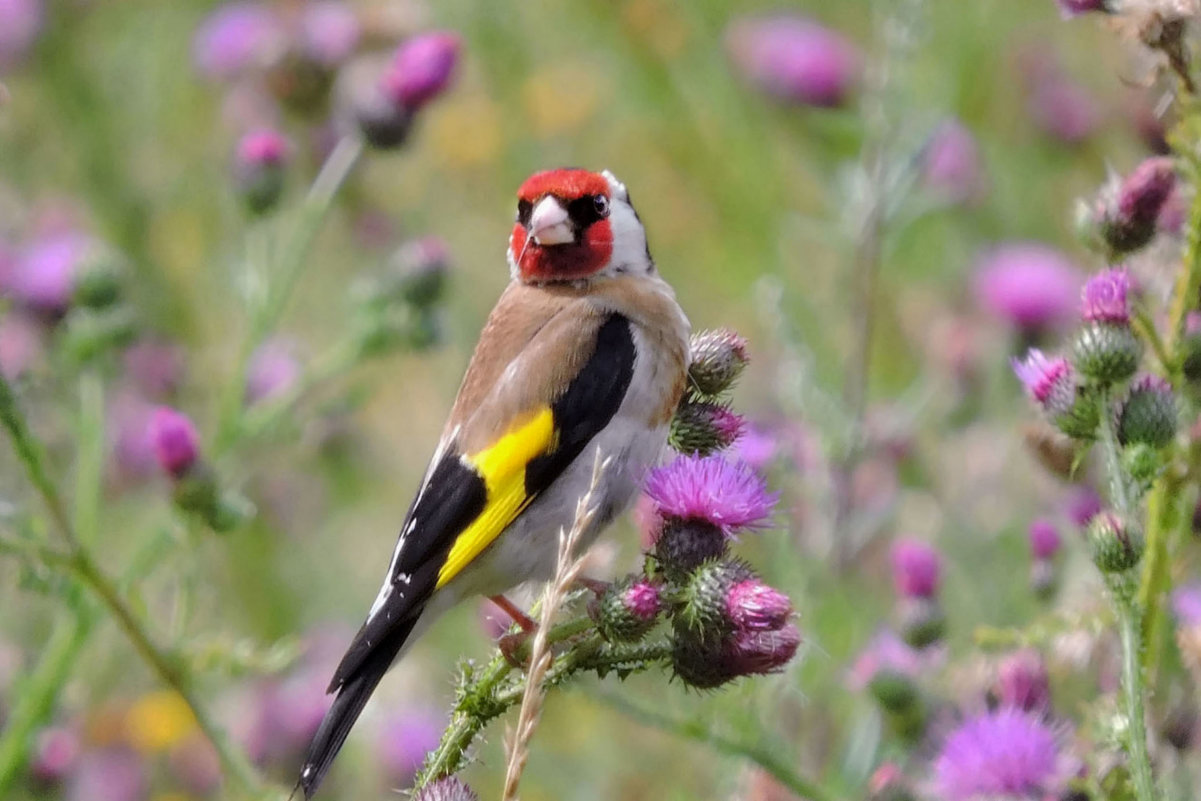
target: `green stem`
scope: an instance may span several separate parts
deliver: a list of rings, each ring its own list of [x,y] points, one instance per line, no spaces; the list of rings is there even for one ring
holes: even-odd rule
[[[1114,428],[1109,389],[1101,389],[1098,401],[1100,409],[1100,418],[1099,433],[1110,484],[1112,500],[1118,511],[1128,524],[1133,523],[1134,498],[1123,467],[1116,433]]]
[[[1130,587],[1113,587],[1117,609],[1122,649],[1122,686],[1124,703],[1127,719],[1127,741],[1130,763],[1129,767],[1135,786],[1136,796],[1139,801],[1154,801],[1157,797],[1148,750],[1144,703],[1144,681],[1140,662],[1141,642],[1141,622],[1137,602],[1132,596]]]
[[[748,760],[761,768],[799,797],[815,801],[834,801],[834,796],[815,780],[802,776],[794,771],[791,762],[759,746],[739,741],[716,733],[711,726],[701,721],[678,720],[651,709],[630,702],[613,694],[604,693],[593,696],[599,701],[642,725],[661,730],[682,738],[702,743],[725,755]]]

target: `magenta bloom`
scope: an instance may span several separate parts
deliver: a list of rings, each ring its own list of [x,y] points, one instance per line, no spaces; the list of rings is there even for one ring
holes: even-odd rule
[[[272,340],[265,343],[256,350],[248,366],[245,394],[247,404],[252,404],[276,398],[288,392],[299,380],[302,370],[296,355],[294,344],[284,340]]]
[[[1090,277],[1085,284],[1082,293],[1082,316],[1085,321],[1125,325],[1129,323],[1128,294],[1131,288],[1131,281],[1126,269],[1110,269]]]
[[[741,434],[734,443],[734,453],[738,460],[748,464],[757,469],[762,470],[769,466],[776,457],[778,449],[778,440],[767,429],[752,423],[745,426]]]
[[[1201,581],[1178,586],[1171,594],[1170,600],[1173,613],[1180,625],[1185,626],[1194,626],[1201,625]]]
[[[1092,135],[1100,123],[1100,114],[1095,100],[1089,92],[1078,84],[1061,75],[1051,72],[1038,76],[1033,76],[1027,104],[1029,113],[1035,125],[1052,138],[1066,145],[1073,145],[1081,143]]]
[[[885,674],[915,679],[923,672],[931,668],[942,655],[939,649],[924,649],[920,652],[905,642],[891,630],[882,629],[876,633],[868,644],[859,654],[848,671],[847,682],[850,687],[857,690],[868,687],[878,675]]]
[[[1064,19],[1071,18],[1083,14],[1091,12],[1108,12],[1105,0],[1055,0]]]
[[[734,584],[728,592],[726,598],[727,615],[735,630],[758,631],[772,631],[782,628],[791,616],[793,611],[790,599],[786,595],[756,579],[751,579]]]
[[[237,161],[240,166],[246,168],[255,168],[265,166],[280,166],[285,162],[291,149],[288,140],[280,132],[270,129],[260,129],[244,135],[237,145]]]
[[[1007,656],[999,666],[996,691],[1001,706],[1019,709],[1029,712],[1037,712],[1050,709],[1050,684],[1046,666],[1040,654],[1034,649],[1023,649]]]
[[[746,80],[760,90],[783,101],[822,107],[838,107],[845,103],[858,82],[861,68],[859,52],[845,37],[805,17],[781,16],[741,19],[730,26],[726,38],[727,50],[734,65]]]
[[[90,752],[83,755],[74,773],[70,778],[63,796],[66,801],[143,801],[148,795],[148,780],[146,767],[136,753],[126,749],[110,748],[103,750]]]
[[[970,131],[959,120],[951,119],[941,124],[933,133],[924,150],[922,161],[922,178],[927,187],[952,202],[968,202],[978,197],[983,189],[983,176],[979,148]]]
[[[1043,518],[1033,520],[1029,527],[1028,534],[1032,556],[1036,559],[1044,560],[1053,558],[1058,551],[1061,545],[1060,537],[1056,527],[1050,520]]]
[[[704,520],[720,528],[728,534],[740,529],[761,527],[773,511],[778,496],[768,491],[764,479],[749,465],[728,461],[718,454],[705,457],[681,455],[668,465],[653,470],[647,478],[645,491],[657,505],[660,516],[684,520]]]
[[[88,237],[74,232],[52,234],[34,242],[22,252],[8,281],[9,292],[17,302],[35,311],[51,314],[62,314],[70,306],[81,265],[95,243]]]
[[[160,467],[171,476],[177,479],[183,477],[199,459],[199,435],[193,423],[186,415],[170,407],[160,406],[154,412],[149,421],[148,428],[148,436]]]
[[[1172,193],[1176,184],[1176,174],[1172,159],[1167,157],[1152,157],[1143,161],[1122,181],[1118,197],[1118,211],[1122,218],[1136,222],[1155,223],[1164,204]]]
[[[749,629],[735,632],[734,636],[724,645],[720,659],[721,665],[731,676],[764,675],[782,670],[794,657],[802,640],[799,630],[795,625],[788,624],[780,628],[771,630],[755,630]]]
[[[938,551],[932,546],[911,538],[901,538],[894,543],[891,550],[891,558],[895,588],[899,595],[908,598],[931,598],[936,595],[940,584],[942,558]]]
[[[354,51],[360,40],[361,28],[353,8],[340,0],[312,0],[303,6],[299,35],[301,47],[306,56],[314,62],[326,67],[334,67],[348,58]]]
[[[651,582],[640,580],[629,586],[624,593],[622,599],[623,606],[635,617],[643,621],[650,621],[657,617],[661,608],[661,600],[658,587]]]
[[[0,74],[18,64],[25,56],[34,43],[41,29],[43,18],[41,0],[0,0]]]
[[[1066,500],[1066,513],[1074,524],[1082,528],[1086,527],[1096,515],[1103,510],[1103,501],[1092,487],[1085,485],[1081,485],[1073,489]]]
[[[1016,375],[1023,385],[1030,397],[1046,411],[1053,415],[1070,411],[1075,402],[1076,390],[1076,380],[1074,371],[1070,363],[1063,357],[1048,358],[1040,350],[1032,348],[1028,352],[1025,361],[1012,360],[1011,364]]]
[[[378,757],[390,786],[399,787],[409,785],[424,762],[427,753],[437,747],[445,724],[445,718],[431,709],[407,709],[392,717],[381,726],[376,745]]]
[[[80,744],[77,732],[70,728],[62,726],[55,726],[44,729],[38,736],[30,767],[31,773],[41,782],[56,784],[65,780],[77,763],[80,753]]]
[[[947,738],[934,764],[934,788],[940,801],[977,801],[981,799],[1022,801],[1056,796],[1063,787],[1066,778],[1057,736],[1038,716],[1013,708],[1002,708],[967,720]]]
[[[458,34],[445,31],[435,31],[412,37],[400,45],[382,79],[384,91],[394,102],[411,111],[416,110],[445,91],[452,81],[459,58],[461,43]]]
[[[193,59],[198,70],[205,77],[220,80],[229,79],[244,71],[267,64],[283,52],[286,42],[284,27],[274,11],[267,5],[255,2],[235,2],[217,8],[199,27],[193,39]]]
[[[1068,321],[1074,316],[1081,280],[1080,272],[1074,263],[1058,250],[1036,242],[1014,242],[998,246],[984,253],[978,261],[974,281],[974,290],[977,301],[984,309],[997,317],[1023,329],[1038,329],[1052,326]]]

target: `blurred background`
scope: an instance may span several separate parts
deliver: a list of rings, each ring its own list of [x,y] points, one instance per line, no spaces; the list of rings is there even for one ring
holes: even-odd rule
[[[567,164],[614,171],[629,187],[656,260],[697,329],[731,327],[748,339],[752,363],[733,401],[750,426],[733,451],[764,471],[783,498],[775,528],[744,537],[738,551],[792,597],[806,643],[789,669],[708,694],[686,689],[663,673],[581,682],[551,694],[522,788],[525,799],[791,799],[770,765],[816,780],[835,798],[867,798],[883,763],[898,763],[920,788],[938,741],[964,710],[985,705],[1004,648],[1028,641],[1004,632],[1040,621],[1104,619],[1098,581],[1074,536],[1092,498],[1088,465],[1067,481],[1053,437],[1035,428],[1008,359],[1070,323],[1083,276],[1102,265],[1075,241],[1074,202],[1164,147],[1163,92],[1143,56],[1094,19],[1065,21],[1052,0],[909,0],[782,4],[633,0],[557,3],[290,0],[253,4],[0,0],[0,367],[19,392],[70,504],[89,463],[80,449],[99,409],[104,443],[93,549],[157,639],[192,666],[197,694],[266,776],[289,785],[322,710],[329,671],[370,604],[484,318],[509,278],[504,256],[519,183],[533,171]],[[118,629],[57,572],[15,557],[0,561],[1,778],[4,798],[187,799],[222,797],[217,759],[177,696],[165,690]],[[323,798],[387,798],[406,785],[445,724],[460,659],[487,659],[502,615],[481,601],[446,615],[386,679],[330,777]],[[366,150],[321,220],[296,212],[339,135],[364,114],[355,68],[430,30],[459,37],[453,68],[409,121],[402,147]],[[932,650],[880,655],[880,631],[898,622],[888,549],[901,536],[936,545],[942,556],[946,638]],[[143,432],[158,403],[186,412],[237,521],[220,534],[181,507]],[[1054,630],[1040,645],[1062,716],[1090,721],[1089,704],[1115,680],[1115,650],[1090,625]],[[415,327],[373,349],[338,350],[399,269],[445,271],[446,291]],[[898,726],[864,688],[881,660],[927,688],[921,735]],[[8,449],[0,458],[0,529],[46,533],[49,524]],[[80,275],[99,259],[120,279],[120,336],[107,340],[110,318],[72,320]],[[278,276],[267,270],[306,225],[313,235],[293,291],[265,330],[248,311]],[[643,536],[633,518],[621,522],[591,558],[598,578],[637,567]],[[497,797],[504,773],[503,722],[494,723],[464,777],[484,798]],[[1067,546],[1035,593],[1027,528],[1039,517],[1061,532]],[[1193,694],[1172,651],[1176,680],[1153,700],[1160,720]],[[1163,220],[1155,254],[1178,253],[1181,240]],[[228,428],[230,402],[257,425]],[[1171,278],[1166,266],[1146,279],[1152,292]],[[1072,747],[1091,750],[1089,729]]]

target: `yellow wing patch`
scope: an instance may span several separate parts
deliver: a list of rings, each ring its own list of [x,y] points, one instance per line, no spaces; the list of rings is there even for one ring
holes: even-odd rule
[[[527,421],[514,427],[491,446],[464,458],[486,482],[487,500],[484,510],[456,539],[445,562],[440,568],[436,588],[440,589],[481,553],[517,516],[531,500],[525,493],[525,470],[530,461],[552,449],[555,438],[553,415],[550,408],[543,408]]]

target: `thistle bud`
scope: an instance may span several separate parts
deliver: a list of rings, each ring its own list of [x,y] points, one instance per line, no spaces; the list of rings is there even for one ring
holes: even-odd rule
[[[275,206],[282,193],[290,146],[285,137],[275,130],[261,129],[245,135],[238,143],[235,161],[234,173],[238,191],[252,214],[263,214]]]
[[[1159,213],[1174,188],[1176,179],[1172,161],[1165,157],[1154,157],[1144,161],[1126,178],[1103,189],[1097,203],[1097,216],[1101,236],[1114,254],[1130,253],[1145,246],[1155,236]]]
[[[335,95],[341,116],[350,120],[357,126],[367,143],[377,149],[385,150],[397,148],[405,142],[412,127],[413,111],[408,107],[395,101],[384,89],[383,76],[388,68],[386,61],[377,57],[366,56],[348,63],[340,72],[335,89]]]
[[[479,801],[478,795],[467,785],[455,776],[449,776],[437,780],[426,785],[416,792],[412,797],[412,801]]]
[[[733,444],[742,434],[745,424],[742,417],[734,413],[725,404],[699,401],[685,400],[679,407],[671,422],[668,444],[675,450],[682,453],[691,453],[705,456],[715,451],[723,450]]]
[[[687,684],[698,689],[713,689],[743,675],[763,675],[780,670],[794,657],[801,641],[800,629],[790,624],[774,631],[741,631],[721,641],[703,640],[679,631],[673,640],[672,662],[675,675]]]
[[[1063,433],[1078,439],[1092,439],[1099,421],[1099,409],[1094,398],[1081,390],[1075,371],[1067,360],[1061,357],[1049,358],[1039,350],[1031,348],[1024,361],[1012,360],[1012,368],[1030,397]]]
[[[605,590],[590,611],[603,637],[611,642],[634,642],[644,636],[654,625],[662,606],[658,586],[644,579],[617,582]]]
[[[945,614],[939,602],[931,597],[911,597],[903,600],[900,607],[900,622],[899,629],[902,639],[912,647],[920,649],[932,645],[942,639],[946,629],[946,621]]]
[[[1177,422],[1176,402],[1169,383],[1160,377],[1148,375],[1135,381],[1120,411],[1118,421],[1118,439],[1124,444],[1145,444],[1155,448],[1162,448],[1171,442],[1175,435]]]
[[[735,630],[776,630],[784,626],[793,613],[791,602],[786,595],[756,579],[749,579],[733,585],[726,594],[727,616]]]
[[[1024,649],[1011,654],[1002,661],[999,667],[995,689],[995,694],[1001,706],[1018,708],[1030,712],[1050,710],[1050,683],[1046,666],[1038,651],[1031,649]]]
[[[1053,598],[1058,588],[1059,576],[1057,568],[1053,561],[1048,559],[1037,559],[1031,562],[1029,581],[1030,588],[1035,597],[1044,601]]]
[[[156,457],[163,470],[174,479],[181,479],[195,466],[199,459],[199,435],[192,421],[184,414],[166,406],[162,406],[157,408],[151,417],[148,426],[148,435]]]
[[[654,556],[660,567],[670,576],[682,576],[708,561],[724,557],[728,549],[728,539],[719,527],[702,520],[669,520],[662,523],[654,544]]]
[[[745,563],[735,560],[708,562],[702,565],[690,576],[682,594],[682,607],[674,619],[677,629],[685,627],[694,638],[702,640],[721,640],[737,629],[731,610],[731,594],[737,585],[747,582],[758,582],[753,570]],[[752,613],[739,610],[738,614],[741,619]],[[734,593],[736,603],[740,598],[740,593]]]
[[[402,43],[395,52],[382,80],[383,91],[394,103],[414,112],[444,92],[452,81],[459,57],[460,39],[455,33],[439,31],[414,36]]]
[[[1129,445],[1125,448],[1121,456],[1123,468],[1139,486],[1148,487],[1158,477],[1164,466],[1164,461],[1156,447],[1141,442]]]
[[[689,375],[690,385],[695,392],[709,396],[717,396],[729,390],[741,374],[749,361],[746,339],[726,328],[698,333],[691,338]]]
[[[96,309],[102,309],[113,305],[120,297],[122,283],[126,269],[125,262],[117,252],[98,242],[93,242],[81,258],[74,282],[73,300],[76,305]]]
[[[58,786],[69,776],[77,764],[80,756],[81,748],[78,734],[73,728],[54,726],[44,729],[37,737],[36,744],[29,767],[31,775],[40,784],[47,787]]]
[[[919,690],[912,678],[904,673],[887,670],[879,670],[869,681],[867,687],[872,696],[883,709],[894,714],[902,714],[912,709],[920,700]]]
[[[892,547],[891,556],[894,584],[898,595],[904,598],[932,598],[937,594],[941,575],[941,556],[937,550],[931,546],[916,540],[905,538],[897,541]]]
[[[1102,385],[1109,385],[1129,379],[1137,370],[1142,351],[1141,345],[1128,326],[1097,322],[1085,325],[1079,332],[1073,346],[1073,361],[1076,368],[1086,377]]]
[[[1038,518],[1031,523],[1028,530],[1028,537],[1032,557],[1036,560],[1049,560],[1055,557],[1061,546],[1061,540],[1057,529],[1051,521],[1044,518]]]
[[[1104,512],[1094,517],[1090,524],[1087,535],[1092,552],[1093,561],[1103,573],[1120,573],[1132,568],[1140,561],[1144,548],[1143,534],[1139,530],[1111,512]]]
[[[389,274],[384,290],[389,298],[398,299],[419,308],[430,308],[442,299],[446,290],[449,259],[447,246],[437,237],[429,236],[407,242],[398,249],[389,260]]]
[[[1129,325],[1130,315],[1128,296],[1131,289],[1129,274],[1123,269],[1110,269],[1090,277],[1083,287],[1081,310],[1082,318],[1087,322],[1098,322],[1121,326]]]

